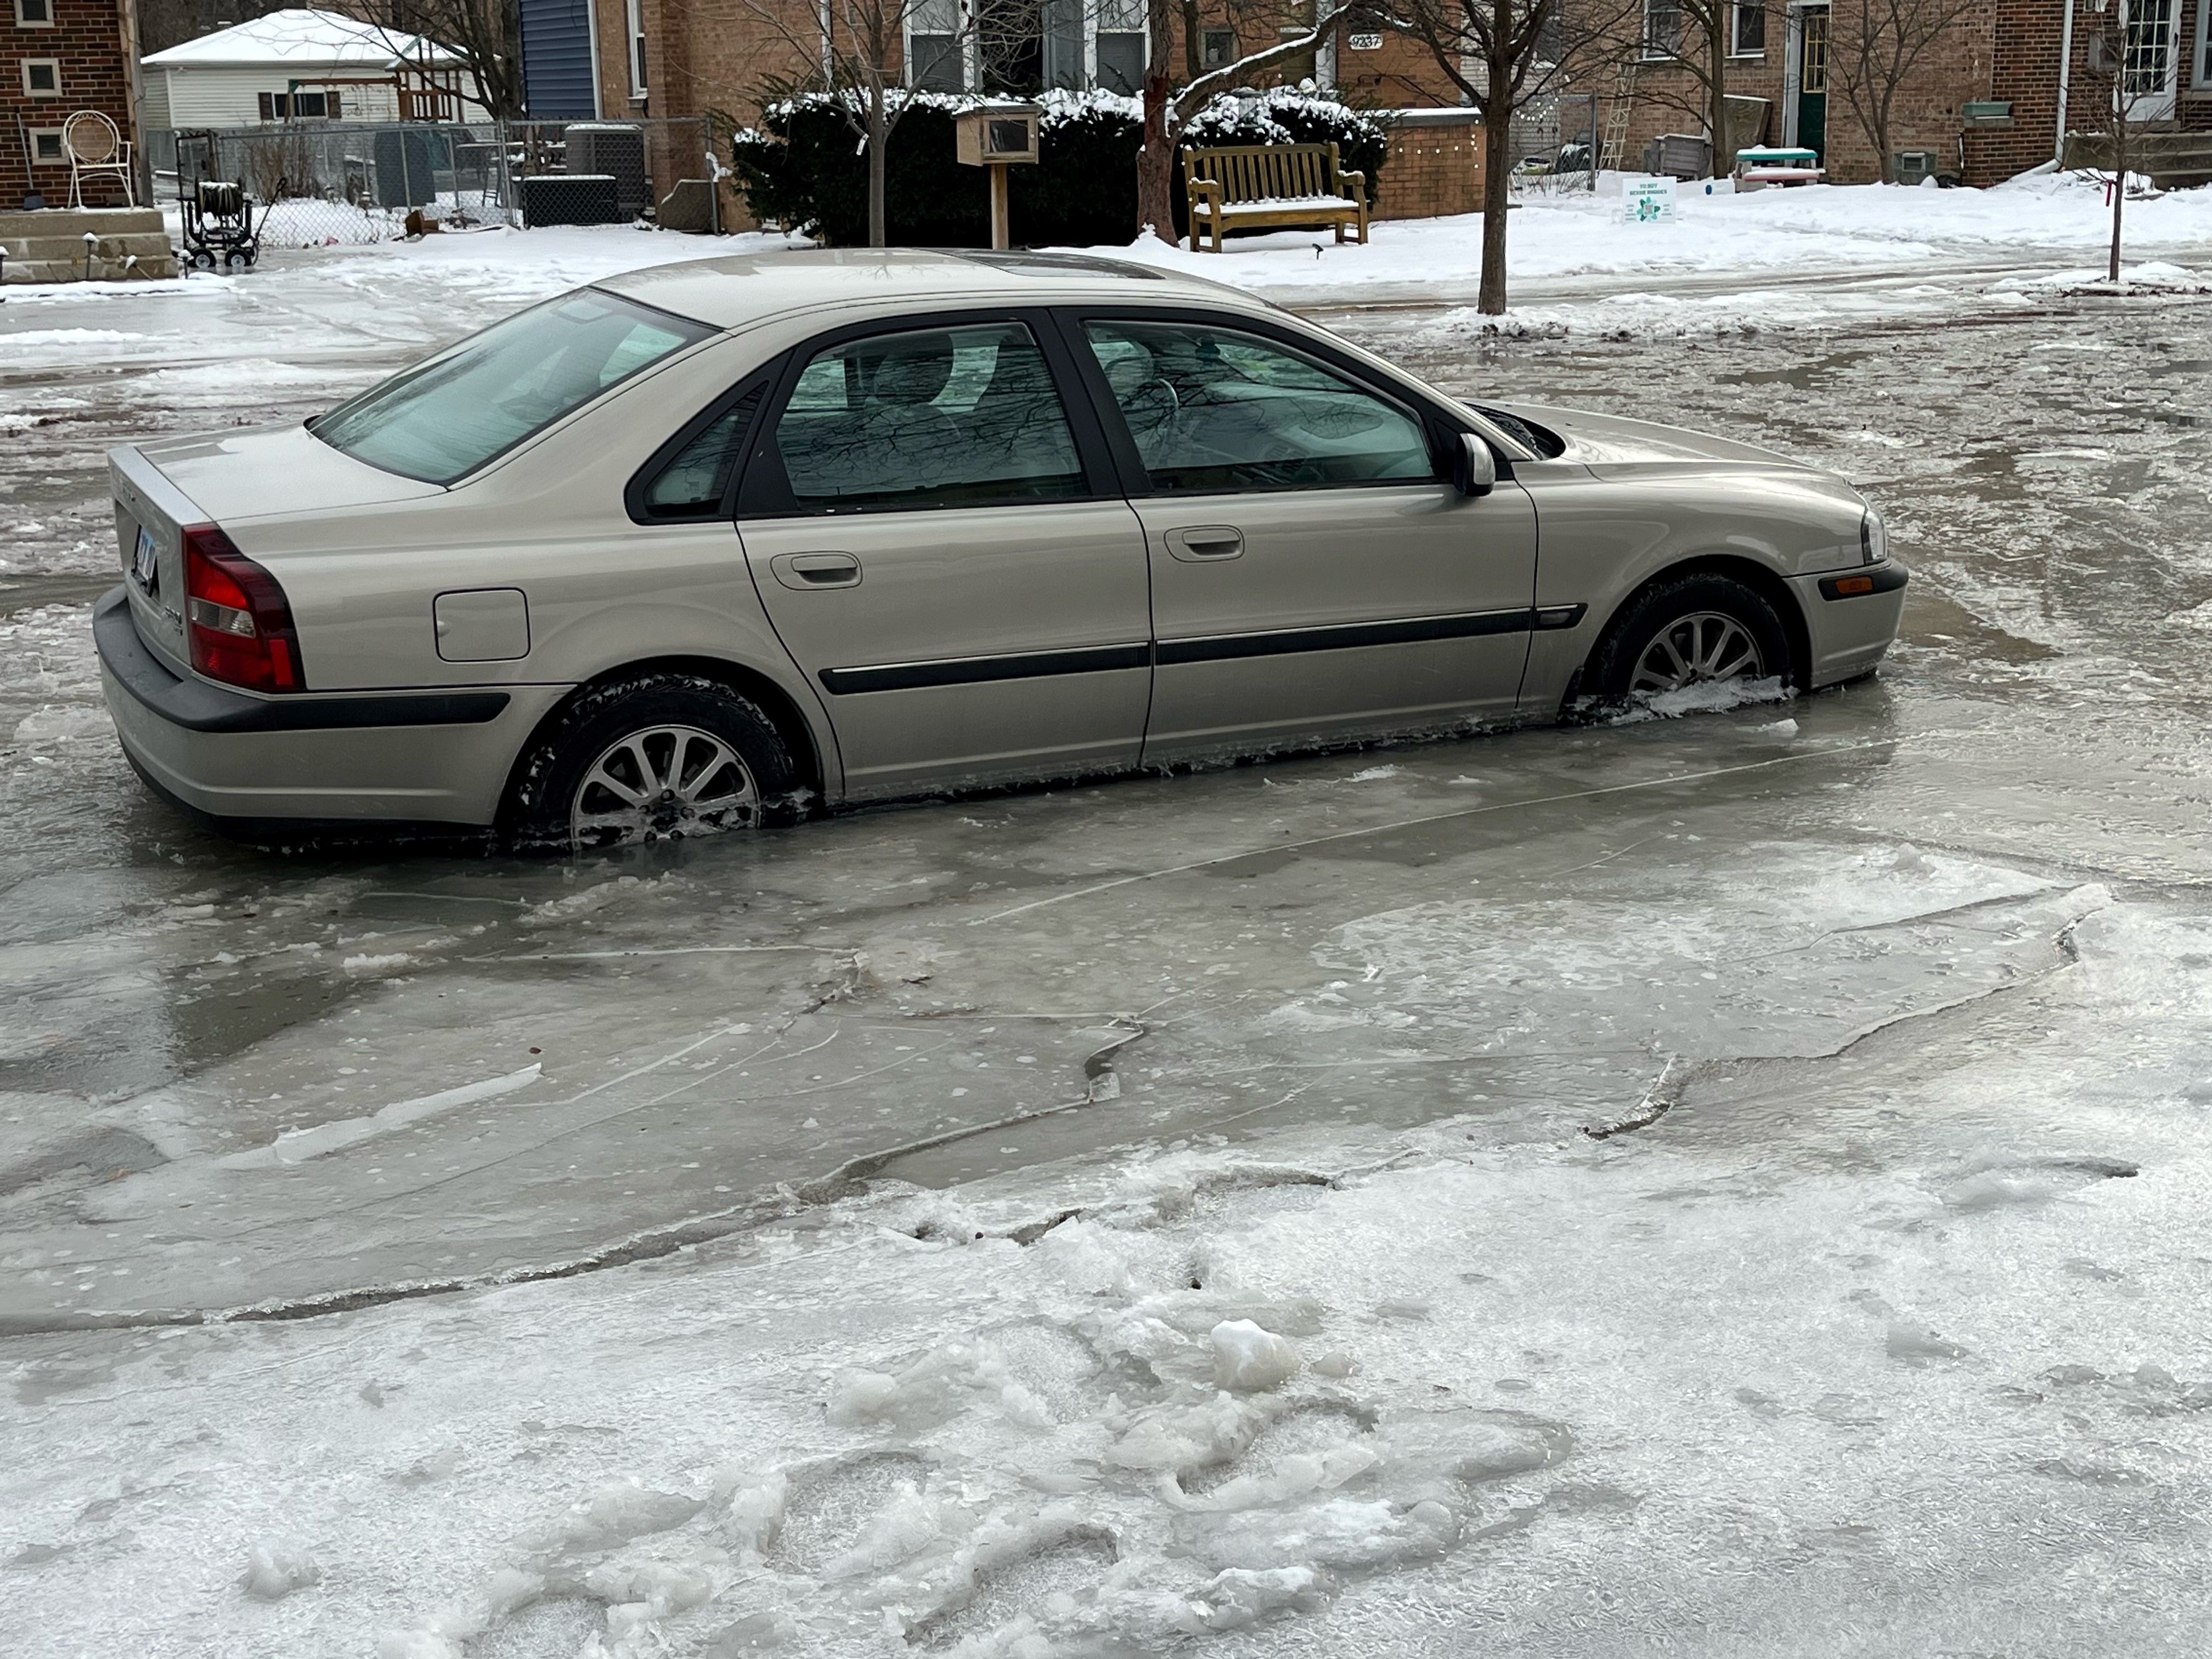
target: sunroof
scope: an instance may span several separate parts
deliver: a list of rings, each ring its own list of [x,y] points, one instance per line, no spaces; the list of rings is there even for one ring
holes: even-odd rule
[[[957,256],[998,269],[1024,274],[1042,276],[1080,273],[1161,280],[1159,272],[1139,264],[1085,254],[1018,250],[1005,251],[956,249],[948,251]]]

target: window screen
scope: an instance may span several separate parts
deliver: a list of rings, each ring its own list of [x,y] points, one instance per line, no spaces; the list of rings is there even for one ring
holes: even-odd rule
[[[1271,489],[1435,479],[1437,471],[1421,422],[1412,413],[1288,347],[1249,334],[1195,323],[1088,322],[1085,332],[1137,447],[1152,490],[1180,493]]]
[[[798,507],[810,512],[917,509],[1070,498],[1086,494],[1078,453],[1048,367],[1029,331],[1019,324],[991,324],[870,337],[824,349],[808,362],[776,425],[776,441]]]

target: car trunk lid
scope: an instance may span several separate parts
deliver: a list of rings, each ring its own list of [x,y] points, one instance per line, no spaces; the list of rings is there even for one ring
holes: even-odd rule
[[[347,508],[442,494],[441,487],[383,471],[342,454],[298,426],[288,426],[122,447],[109,452],[118,550],[133,620],[141,638],[173,672],[191,673],[186,631],[183,532],[188,526],[210,523],[228,526],[264,517]]]

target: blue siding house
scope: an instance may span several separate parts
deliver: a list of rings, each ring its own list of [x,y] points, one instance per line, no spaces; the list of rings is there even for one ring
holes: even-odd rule
[[[519,0],[525,102],[529,118],[538,120],[590,120],[599,117],[590,0]]]

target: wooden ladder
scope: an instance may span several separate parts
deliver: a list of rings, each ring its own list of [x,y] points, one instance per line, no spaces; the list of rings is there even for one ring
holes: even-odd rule
[[[1624,60],[1617,66],[1616,89],[1607,112],[1596,167],[1600,170],[1620,171],[1623,169],[1623,153],[1627,137],[1632,108],[1634,88],[1634,63]]]

